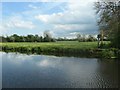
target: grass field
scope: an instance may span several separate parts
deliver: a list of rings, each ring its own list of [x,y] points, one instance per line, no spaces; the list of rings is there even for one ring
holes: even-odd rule
[[[57,42],[44,42],[40,43],[34,42],[22,42],[10,43],[6,42],[8,43],[0,43],[0,47],[1,46],[5,47],[3,46],[16,47],[34,47],[49,48],[55,48],[53,47],[58,48],[67,48],[71,49],[69,48],[78,49],[88,49],[97,48],[97,42],[85,42],[71,41],[61,41]]]
[[[44,54],[64,56],[76,56],[91,57],[99,57],[103,56],[104,57],[108,57],[108,58],[112,56],[114,56],[114,51],[108,50],[110,48],[106,49],[98,49],[97,46],[97,42],[86,42],[70,41],[60,41],[58,42],[43,42],[39,43],[35,42],[18,42],[12,43],[14,42],[8,43],[9,42],[0,43],[0,47],[2,51],[9,52],[17,52],[31,54]],[[111,42],[103,42],[107,44],[106,45]]]

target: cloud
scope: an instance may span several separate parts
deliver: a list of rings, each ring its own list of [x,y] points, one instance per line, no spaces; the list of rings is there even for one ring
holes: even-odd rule
[[[83,34],[93,34],[93,35],[97,33],[97,26],[95,27],[94,25],[90,24],[81,24],[83,25],[75,24],[71,24],[73,25],[69,24],[67,25],[55,25],[53,30],[54,32],[55,34],[56,32],[56,36],[60,36],[60,37],[64,36],[71,37],[76,37],[77,32],[78,33]]]
[[[2,35],[6,33],[7,32],[7,28],[5,27],[1,24],[0,25],[0,35]]]
[[[27,62],[33,59],[33,55],[28,55],[30,56],[23,54],[16,53],[18,54],[14,53],[9,53],[8,55],[7,53],[7,57],[5,53],[4,55],[4,58],[7,58],[9,61],[10,62],[16,65],[21,65],[21,64],[26,62],[29,63]]]
[[[67,24],[69,25],[55,25],[54,29],[55,27],[55,30],[63,30],[72,31],[76,30],[83,31],[86,29],[88,29],[94,27],[90,24],[85,25],[87,24],[80,25],[78,24],[69,24],[71,25]]]
[[[97,18],[95,15],[95,10],[94,12],[93,5],[95,3],[92,3],[96,0],[89,0],[86,2],[83,0],[79,0],[78,2],[72,1],[74,0],[69,0],[66,5],[63,10],[65,11],[49,14],[41,14],[35,15],[35,19],[36,19],[42,22],[47,25],[49,24],[50,26],[50,23],[53,27],[53,31],[56,35],[57,36],[75,36],[75,34],[71,34],[71,33],[75,32],[79,33],[77,32],[84,34],[96,34],[98,29],[96,22],[96,18]]]
[[[31,4],[30,4],[27,6],[33,9],[38,9],[40,7],[35,6]]]
[[[4,23],[4,26],[8,28],[18,28],[27,29],[31,29],[35,28],[35,26],[32,21],[28,21],[21,19],[23,18],[17,17],[11,17],[8,22]]]
[[[93,14],[94,14],[94,11],[92,10],[93,8],[92,9],[93,4],[92,6],[91,2],[87,3],[84,3],[80,2],[82,3],[74,2],[68,2],[67,5],[67,7],[65,11],[63,12],[54,13],[50,15],[46,14],[40,14],[35,16],[35,18],[45,23],[58,24],[86,24],[95,22],[95,18]]]
[[[14,16],[8,16],[9,18],[7,19],[6,17],[4,20],[3,27],[5,27],[7,29],[11,29],[11,33],[17,32],[19,34],[29,34],[27,33],[37,34],[38,32],[42,33],[46,30],[50,30],[55,37],[61,37],[72,36],[76,35],[72,33],[76,32],[86,34],[93,34],[97,33],[96,18],[95,13],[93,9],[93,4],[94,0],[88,0],[87,2],[84,0],[75,0],[77,1],[72,0],[68,0],[64,2],[47,2],[47,0],[46,1],[46,2],[29,3],[23,8],[27,8],[27,10],[21,11],[20,12],[12,11],[14,12]],[[21,29],[23,29],[22,31],[18,31]],[[6,11],[5,9],[4,11]]]
[[[86,12],[82,13],[79,11],[67,11],[63,13],[54,13],[50,15],[39,15],[35,16],[35,18],[45,23],[58,24],[87,24],[95,22],[95,20],[94,16],[91,16],[91,14],[89,12],[85,13]]]
[[[4,19],[3,20],[1,24],[0,22],[0,35],[5,35],[9,33],[9,34],[14,32],[15,33],[20,32],[17,30],[23,30],[21,32],[24,32],[25,32],[24,29],[25,31],[26,29],[26,32],[29,32],[31,30],[35,29],[36,27],[36,26],[33,22],[29,20],[25,20],[25,18],[23,18],[20,16],[10,16]]]

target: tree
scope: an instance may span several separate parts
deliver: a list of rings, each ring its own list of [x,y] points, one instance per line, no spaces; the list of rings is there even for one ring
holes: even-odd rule
[[[50,32],[51,31],[46,30],[48,31],[44,31],[44,40],[45,42],[49,42],[52,41],[52,36]]]
[[[15,38],[13,37],[14,36],[10,37],[10,40],[13,42],[15,42]]]
[[[27,41],[30,42],[35,42],[35,40],[34,35],[27,35]]]
[[[35,38],[35,42],[39,42],[39,38],[40,39],[38,35],[35,35],[34,38]]]
[[[104,35],[110,39],[112,44],[112,46],[117,47],[115,48],[120,48],[120,43],[119,45],[120,41],[120,1],[118,0],[114,0],[114,2],[108,2],[105,0],[104,0],[100,2],[96,2],[95,5],[96,12],[100,17],[100,18],[98,22],[99,28],[101,30],[103,30]]]
[[[0,36],[0,42],[6,42],[6,38],[4,36]]]
[[[90,42],[95,41],[95,38],[91,35],[89,35],[88,37],[88,41],[92,41]]]
[[[88,41],[86,39],[86,35],[82,35],[82,41],[84,42]]]
[[[77,39],[80,43],[81,39],[81,35],[79,34],[77,34]]]
[[[13,37],[15,42],[19,42],[20,41],[20,37],[16,34],[14,34],[10,37]]]
[[[9,36],[7,36],[6,39],[7,42],[11,42]]]

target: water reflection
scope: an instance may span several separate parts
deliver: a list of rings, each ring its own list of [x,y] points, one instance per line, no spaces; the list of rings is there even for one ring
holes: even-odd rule
[[[0,54],[0,89],[2,89],[2,54]]]
[[[68,88],[88,88],[111,87],[113,88],[118,87],[118,69],[117,62],[111,61],[113,62],[105,62],[104,60],[102,61],[98,59],[92,58],[93,59],[87,58],[83,58],[67,57],[45,56],[47,55],[29,55],[12,53],[5,54],[7,53],[0,53],[1,54],[2,54],[3,60],[3,87],[6,88],[11,88],[9,87],[16,88],[14,87],[21,88],[19,87],[25,88],[23,87],[30,88],[63,88],[61,87]]]

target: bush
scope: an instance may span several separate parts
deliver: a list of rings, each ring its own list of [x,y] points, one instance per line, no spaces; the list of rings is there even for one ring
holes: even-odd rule
[[[101,58],[115,58],[116,56],[115,57],[115,52],[112,50],[108,49],[106,50],[102,50],[101,54],[100,52]]]

